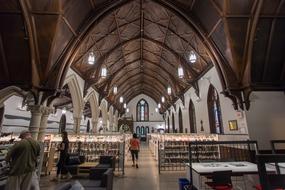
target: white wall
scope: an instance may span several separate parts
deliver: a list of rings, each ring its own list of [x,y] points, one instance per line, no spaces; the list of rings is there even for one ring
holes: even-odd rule
[[[158,128],[165,128],[165,123],[161,114],[155,111],[155,109],[157,106],[156,102],[153,99],[146,95],[142,94],[133,98],[127,105],[130,111],[127,113],[126,114],[127,117],[133,117],[134,121],[134,132],[136,128],[136,126],[145,126],[143,127],[149,126],[150,132],[152,127],[153,127],[155,131]],[[137,119],[136,116],[137,103],[142,99],[145,99],[143,100],[147,101],[149,108],[149,121],[147,122],[136,122]]]
[[[285,140],[285,96],[284,92],[253,92],[250,97],[251,101],[251,105],[250,109],[246,113],[247,120],[248,124],[248,128],[251,139],[258,140],[259,145],[261,149],[271,149],[269,142],[271,140]]]
[[[241,111],[243,117],[237,117],[238,112],[234,109],[232,105],[232,101],[221,94],[222,88],[216,69],[214,67],[208,71],[198,82],[199,87],[200,91],[200,97],[199,101],[195,93],[193,88],[191,88],[184,94],[185,100],[185,108],[180,100],[176,102],[176,112],[172,107],[171,112],[175,113],[175,128],[179,130],[178,112],[180,106],[182,109],[183,122],[184,132],[186,127],[188,128],[188,132],[190,132],[189,117],[189,104],[191,98],[195,108],[197,132],[200,133],[210,133],[210,129],[209,122],[207,101],[208,91],[211,83],[216,89],[218,93],[221,107],[223,126],[225,134],[246,134],[248,133],[245,115],[243,111]],[[228,127],[228,120],[237,120],[239,131],[230,131]],[[203,122],[204,131],[201,131],[201,126],[200,121],[202,120]],[[170,118],[170,128],[172,128],[172,123]]]
[[[155,112],[155,109],[157,106],[156,102],[153,99],[146,95],[142,94],[133,98],[127,105],[130,111],[125,115],[129,117],[132,115],[135,122],[137,120],[136,115],[136,107],[139,100],[144,99],[147,101],[149,108],[149,121],[163,121],[163,118],[161,114],[157,112]]]

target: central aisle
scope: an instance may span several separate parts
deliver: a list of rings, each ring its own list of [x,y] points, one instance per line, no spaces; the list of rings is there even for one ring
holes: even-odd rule
[[[159,175],[156,161],[155,160],[147,146],[142,142],[141,150],[139,154],[139,167],[138,169],[131,166],[132,162],[131,161],[127,161],[125,167],[125,175],[122,177],[116,177],[114,181],[114,185],[113,189],[116,190],[173,190],[179,190],[178,183],[178,178],[185,177],[185,172],[165,172]],[[126,159],[129,160],[130,155],[129,153]]]

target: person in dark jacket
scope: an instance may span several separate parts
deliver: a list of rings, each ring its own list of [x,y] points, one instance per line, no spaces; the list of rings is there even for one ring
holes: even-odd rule
[[[67,172],[67,178],[71,178],[71,176],[69,172],[67,170],[65,166],[68,159],[69,142],[68,137],[68,133],[65,131],[63,131],[61,135],[62,135],[62,142],[60,143],[58,147],[58,151],[60,152],[59,157],[59,159],[57,165],[57,172],[55,180],[59,180],[61,176],[62,179],[63,178],[63,174],[66,174]]]

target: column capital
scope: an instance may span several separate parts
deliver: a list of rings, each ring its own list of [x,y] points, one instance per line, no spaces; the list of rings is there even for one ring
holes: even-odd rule
[[[42,113],[42,107],[44,106],[40,105],[28,105],[28,110],[32,112],[30,113]]]
[[[42,114],[44,115],[48,115],[52,113],[53,113],[54,109],[54,108],[42,106],[41,111]]]

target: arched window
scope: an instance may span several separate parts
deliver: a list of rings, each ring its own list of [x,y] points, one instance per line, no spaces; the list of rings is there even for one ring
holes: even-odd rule
[[[144,126],[141,126],[141,135],[145,135],[145,130]]]
[[[168,116],[167,123],[167,131],[169,134],[170,130],[170,118],[169,120],[170,116]]]
[[[210,128],[210,132],[216,134],[220,134],[224,133],[222,123],[221,109],[220,106],[219,97],[217,92],[213,85],[210,85],[208,93],[208,109]]]
[[[5,107],[4,106],[0,108],[0,131],[2,128],[2,124],[4,116]]]
[[[189,115],[190,131],[192,133],[197,133],[196,122],[195,108],[193,103],[191,99],[190,101],[189,106]]]
[[[140,127],[138,125],[136,128],[136,133],[139,137],[141,130],[140,132]]]
[[[148,103],[143,99],[141,99],[137,104],[137,121],[148,121],[149,119],[149,110]]]
[[[183,121],[181,108],[179,108],[179,133],[183,133]]]
[[[86,128],[86,132],[89,133],[90,131],[90,121],[88,120]]]
[[[174,113],[172,113],[172,132],[175,133],[176,131],[175,130],[175,126]]]
[[[151,131],[149,131],[149,127],[147,125],[145,129],[146,130],[146,134],[147,134]]]
[[[66,115],[64,114],[63,113],[60,119],[59,128],[59,133],[61,133],[66,130]]]

